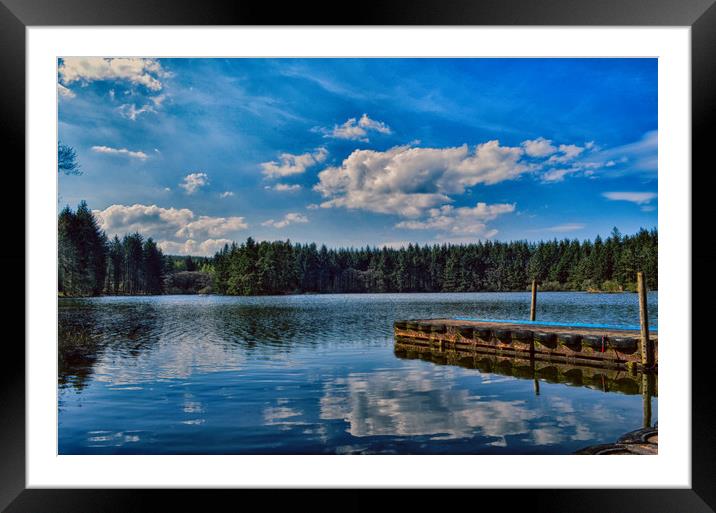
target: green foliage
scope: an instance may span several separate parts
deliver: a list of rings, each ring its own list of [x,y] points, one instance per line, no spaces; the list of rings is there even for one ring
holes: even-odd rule
[[[183,271],[171,274],[167,276],[164,289],[167,294],[194,294],[203,293],[201,294],[211,293],[211,283],[212,279],[210,275],[206,273],[198,271]]]
[[[106,273],[106,237],[103,231],[99,229],[92,213],[83,200],[74,213],[69,207],[65,207],[59,215],[58,222],[58,291],[64,295],[73,296],[88,296],[100,294],[103,290]]]
[[[593,241],[557,240],[529,243],[524,241],[502,242],[487,241],[455,246],[442,245],[420,246],[411,244],[400,249],[380,248],[351,248],[331,249],[313,244],[297,244],[292,246],[289,241],[257,242],[250,238],[244,243],[227,245],[214,256],[212,271],[214,292],[221,294],[246,295],[301,293],[512,291],[526,290],[532,279],[537,279],[545,290],[629,290],[638,269],[647,273],[649,289],[657,289],[657,265],[658,237],[656,231],[642,230],[634,236],[623,236],[616,228],[605,241],[598,237]]]
[[[619,283],[614,280],[608,280],[603,282],[600,288],[601,292],[620,292],[624,289]]]
[[[211,265],[211,259],[206,257],[169,255],[165,255],[165,272],[168,274],[186,271],[192,272],[199,270],[203,270],[205,266]]]
[[[151,238],[145,240],[139,233],[125,235],[121,241],[116,235],[109,243],[105,234],[99,227],[94,216],[83,200],[74,212],[68,207],[62,210],[58,219],[58,292],[65,296],[92,296],[102,294],[161,294],[163,290],[164,272],[165,264],[162,252]]]

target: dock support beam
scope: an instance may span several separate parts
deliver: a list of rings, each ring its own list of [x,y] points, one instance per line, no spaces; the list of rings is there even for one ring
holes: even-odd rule
[[[536,319],[536,303],[537,285],[537,281],[533,279],[532,283],[531,300],[531,304],[530,321],[535,321]]]
[[[647,290],[645,277],[643,272],[637,272],[637,284],[639,300],[640,325],[641,337],[641,362],[644,370],[648,370],[654,368],[654,349],[649,337],[647,298]]]

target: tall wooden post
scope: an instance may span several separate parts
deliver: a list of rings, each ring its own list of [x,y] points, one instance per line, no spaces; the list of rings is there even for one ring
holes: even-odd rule
[[[530,321],[535,321],[536,317],[536,302],[537,284],[537,280],[532,280],[531,304]]]
[[[653,347],[650,340],[649,333],[647,299],[647,290],[645,280],[644,272],[637,272],[637,284],[639,300],[640,325],[641,337],[641,362],[644,370],[650,370],[654,365],[654,360]]]

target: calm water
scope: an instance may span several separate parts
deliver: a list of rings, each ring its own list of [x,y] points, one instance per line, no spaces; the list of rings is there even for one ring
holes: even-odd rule
[[[297,296],[240,298],[207,296],[115,297],[58,301],[61,345],[59,368],[59,453],[64,454],[91,453],[207,453],[242,454],[448,453],[555,454],[570,453],[587,445],[612,442],[622,434],[642,426],[642,397],[541,381],[536,395],[534,381],[416,359],[398,358],[393,351],[392,322],[399,318],[462,316],[497,318],[529,318],[529,293],[478,293],[474,294],[397,294]],[[538,320],[639,324],[636,294],[540,293],[538,300]],[[650,293],[650,324],[657,325],[657,294]],[[652,423],[657,420],[657,401],[654,397]]]

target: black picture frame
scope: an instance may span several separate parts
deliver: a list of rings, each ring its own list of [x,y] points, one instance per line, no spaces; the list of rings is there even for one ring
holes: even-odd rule
[[[685,343],[692,339],[692,375],[682,377],[692,381],[692,489],[480,490],[460,492],[478,508],[496,500],[510,509],[529,508],[533,511],[628,512],[706,512],[716,510],[716,438],[710,381],[715,354],[705,326],[713,302],[705,296],[714,284],[711,268],[715,259],[698,246],[708,239],[711,215],[709,198],[715,175],[708,153],[712,145],[707,128],[714,125],[716,109],[716,0],[587,0],[460,0],[451,2],[394,0],[371,4],[274,3],[251,1],[123,0],[0,0],[0,125],[7,196],[17,204],[9,212],[24,212],[25,126],[25,29],[29,26],[94,25],[456,25],[691,26],[692,71],[692,275],[698,277],[698,287],[692,287],[692,334],[684,333]],[[6,363],[0,376],[0,509],[9,512],[39,511],[80,512],[219,508],[210,503],[220,498],[233,509],[253,499],[274,505],[289,500],[291,507],[337,507],[363,510],[376,505],[375,491],[348,491],[334,498],[335,491],[265,492],[240,490],[75,490],[25,489],[25,372],[24,325],[18,321],[32,305],[15,299],[6,303],[6,323],[15,326],[7,331],[1,359]],[[4,226],[5,240],[12,241],[1,254],[3,269],[13,269],[6,279],[12,292],[24,291],[24,274],[32,272],[25,264],[25,226],[15,214]],[[401,499],[401,508],[410,507],[410,500],[425,504],[425,492],[413,491]],[[452,491],[450,504],[459,505]]]

